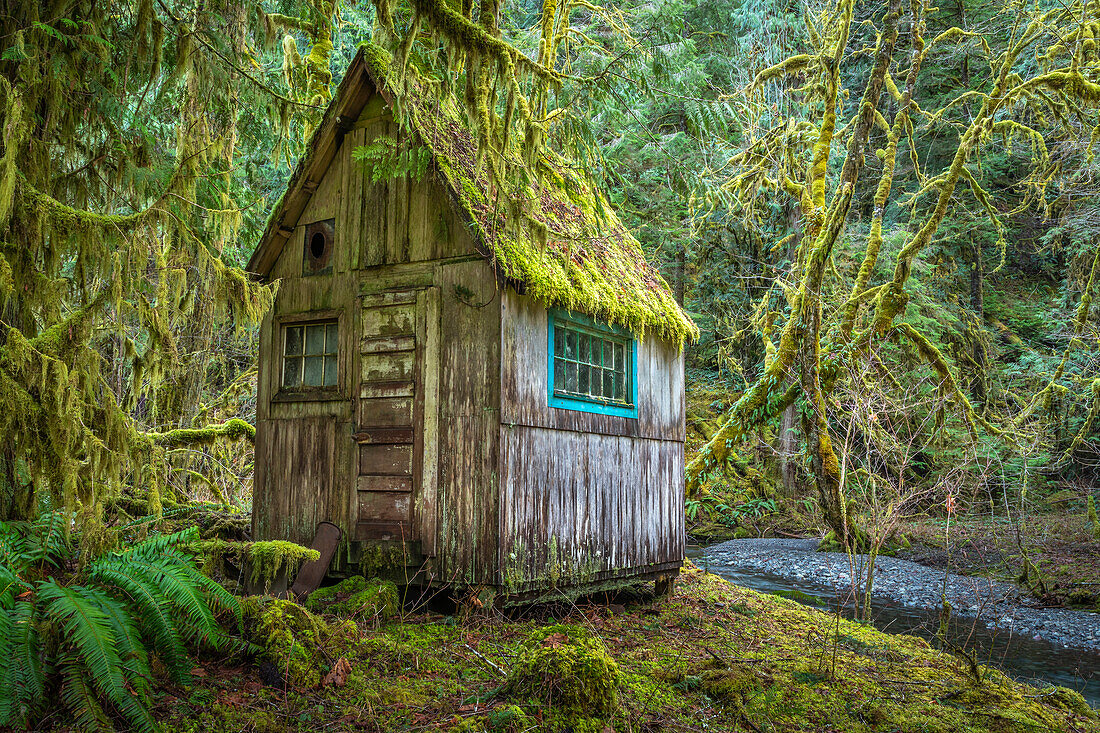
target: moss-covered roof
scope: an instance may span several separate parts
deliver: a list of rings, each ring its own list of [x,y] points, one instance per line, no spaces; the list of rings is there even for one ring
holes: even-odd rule
[[[571,309],[620,325],[640,335],[648,331],[675,342],[697,338],[698,330],[674,299],[667,283],[645,258],[639,244],[615,214],[601,192],[568,159],[549,154],[537,175],[531,172],[525,184],[510,180],[494,185],[478,160],[477,141],[452,98],[429,92],[426,84],[415,72],[407,71],[400,83],[394,83],[389,54],[375,45],[363,44],[347,75],[360,80],[359,67],[365,70],[368,80],[402,111],[403,120],[432,154],[437,170],[481,249],[504,279],[521,284],[527,294],[547,305]],[[334,128],[329,119],[348,96],[356,94],[358,82],[345,79],[298,170],[326,145],[316,137]],[[279,218],[275,213],[250,266],[263,259],[259,256]],[[296,170],[291,186],[301,177]]]

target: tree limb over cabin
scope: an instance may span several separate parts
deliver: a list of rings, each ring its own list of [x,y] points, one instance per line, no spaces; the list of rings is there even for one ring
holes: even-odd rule
[[[320,520],[338,524],[348,541],[333,563],[336,572],[386,575],[409,584],[465,586],[511,601],[676,574],[683,558],[684,374],[682,344],[699,333],[603,197],[565,158],[543,159],[526,181],[490,180],[479,160],[477,142],[450,99],[410,68],[398,81],[385,51],[365,44],[356,56],[249,262],[250,270],[281,285],[261,335],[253,528],[256,539],[289,539],[307,544]]]

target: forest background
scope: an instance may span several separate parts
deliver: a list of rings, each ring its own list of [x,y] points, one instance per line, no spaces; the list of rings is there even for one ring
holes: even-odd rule
[[[512,123],[513,97],[531,77],[551,82],[528,91],[540,114],[536,143],[564,149],[596,177],[701,330],[698,342],[687,345],[689,417],[688,516],[703,536],[821,529],[834,542],[864,549],[908,542],[900,530],[931,536],[956,511],[972,511],[1006,527],[1026,580],[1036,568],[1018,531],[1031,513],[1072,514],[1072,539],[1083,541],[1098,527],[1093,507],[1100,466],[1100,355],[1094,294],[1098,259],[1095,142],[1097,10],[1094,4],[951,3],[669,2],[488,5],[493,35],[537,62],[514,82],[493,71],[491,124],[479,123],[480,90],[467,83],[466,100],[483,142]],[[61,2],[13,7],[0,26],[3,155],[0,159],[0,385],[1,517],[15,520],[62,508],[99,521],[106,506],[135,518],[197,501],[248,511],[257,324],[273,295],[241,271],[304,144],[358,44],[374,37],[446,81],[463,56],[493,58],[495,46],[461,48],[447,27],[446,3],[414,2],[408,8],[332,2],[247,4],[140,0],[132,4]]]
[[[153,680],[188,681],[188,648],[241,649],[218,622],[246,610],[248,634],[272,620],[270,607],[304,620],[315,644],[327,632],[294,603],[236,598],[207,575],[228,557],[258,584],[312,555],[290,543],[249,541],[257,328],[275,293],[242,269],[346,66],[362,42],[375,41],[394,52],[391,84],[414,72],[438,94],[453,95],[476,134],[489,179],[538,177],[547,149],[560,149],[597,180],[699,327],[699,340],[686,344],[688,416],[687,515],[695,537],[808,534],[850,551],[906,552],[929,564],[1016,578],[1044,603],[1096,607],[1100,578],[1100,314],[1100,209],[1095,146],[1100,136],[1100,1],[1020,1],[680,0],[646,2],[411,0],[407,3],[54,0],[7,4],[0,13],[0,612],[0,725],[24,725],[65,708],[81,728],[107,727],[115,717],[152,730]],[[384,146],[357,151],[374,176],[412,174],[415,150]],[[320,681],[315,659],[306,685]]]

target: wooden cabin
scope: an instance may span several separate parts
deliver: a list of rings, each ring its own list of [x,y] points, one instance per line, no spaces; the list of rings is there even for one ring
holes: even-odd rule
[[[533,183],[492,185],[477,164],[477,144],[451,100],[430,90],[414,69],[394,84],[385,51],[366,44],[356,56],[274,212],[248,269],[279,286],[274,308],[263,322],[260,341],[253,525],[253,537],[309,543],[319,521],[330,521],[342,528],[346,542],[334,560],[334,572],[384,574],[409,583],[458,586],[506,600],[593,589],[645,578],[666,579],[677,573],[684,554],[683,478],[685,429],[683,341],[698,333],[605,200],[566,159],[547,160]],[[380,177],[356,158],[385,149],[425,170]]]

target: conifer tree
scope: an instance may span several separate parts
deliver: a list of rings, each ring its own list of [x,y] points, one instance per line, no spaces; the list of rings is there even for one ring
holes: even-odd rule
[[[10,4],[0,20],[4,48],[0,60],[0,403],[0,518],[33,517],[43,505],[95,512],[102,499],[126,483],[150,492],[150,506],[157,507],[163,435],[145,431],[147,425],[174,427],[184,424],[197,403],[214,333],[231,324],[239,328],[259,321],[273,295],[230,264],[244,215],[256,217],[262,201],[240,176],[242,118],[254,137],[262,126],[266,156],[277,139],[285,160],[299,141],[290,128],[317,116],[326,99],[335,4],[331,1],[290,9],[308,20],[231,0],[105,2],[57,0]],[[304,38],[313,46],[306,62],[297,54],[290,32],[308,28]],[[264,49],[274,47],[280,32],[288,33],[282,69]]]

